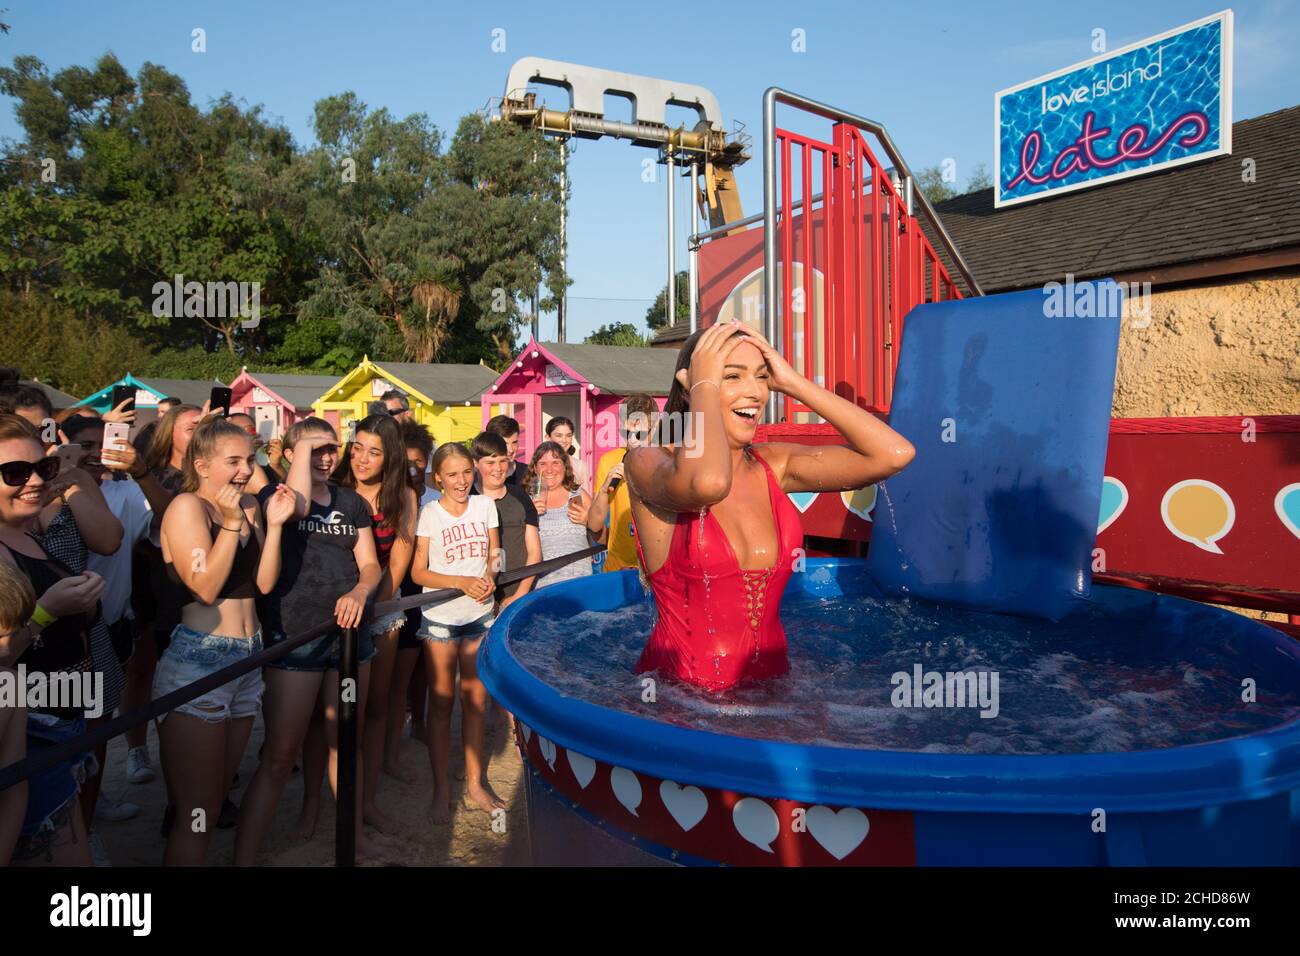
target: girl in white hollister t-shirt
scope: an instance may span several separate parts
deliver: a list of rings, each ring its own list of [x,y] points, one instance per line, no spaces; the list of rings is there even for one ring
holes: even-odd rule
[[[417,524],[416,548],[411,570],[412,580],[427,590],[450,588],[464,592],[460,596],[425,608],[419,632],[431,685],[432,707],[427,743],[435,783],[431,816],[436,825],[451,821],[450,790],[448,776],[451,719],[458,666],[460,671],[463,743],[465,752],[466,788],[463,805],[490,813],[507,805],[491,789],[487,780],[487,757],[484,746],[484,716],[489,697],[477,674],[476,657],[480,643],[492,623],[496,572],[500,566],[498,520],[495,501],[471,492],[475,470],[467,449],[459,443],[446,442],[435,453],[430,467],[443,497],[423,505]]]

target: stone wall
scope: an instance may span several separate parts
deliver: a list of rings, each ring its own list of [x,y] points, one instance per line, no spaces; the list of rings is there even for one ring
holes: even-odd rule
[[[1115,417],[1151,417],[1300,414],[1300,270],[1290,269],[1165,290],[1155,290],[1151,296],[1150,326],[1140,328],[1145,319],[1136,318],[1125,323],[1121,336],[1113,411]]]

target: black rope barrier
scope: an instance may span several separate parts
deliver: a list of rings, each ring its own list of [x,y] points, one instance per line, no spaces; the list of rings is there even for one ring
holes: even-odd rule
[[[23,760],[0,769],[0,792],[33,775],[47,770],[68,759],[84,753],[138,725],[142,724],[256,669],[278,660],[304,644],[320,637],[337,627],[335,620],[329,620],[277,643],[245,659],[158,698],[143,707],[112,719],[83,734],[30,755]],[[591,556],[606,549],[599,545],[499,574],[495,582],[501,586],[528,577],[543,575],[582,558]],[[373,607],[371,618],[445,602],[463,594],[459,589],[439,589],[384,602]],[[340,761],[355,751],[345,749],[340,736]],[[340,708],[340,735],[343,731],[344,711]],[[353,661],[355,665],[356,635],[353,628]],[[340,691],[345,686],[340,659]],[[351,731],[355,742],[355,721]],[[355,763],[350,771],[355,776]]]

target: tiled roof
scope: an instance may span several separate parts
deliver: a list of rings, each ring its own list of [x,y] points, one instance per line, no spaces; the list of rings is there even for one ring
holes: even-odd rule
[[[209,398],[212,387],[225,384],[215,379],[209,380],[192,380],[146,377],[141,376],[136,379],[158,392],[164,397],[178,398],[185,404],[200,406]]]
[[[34,380],[22,380],[20,384],[39,388],[45,393],[53,408],[57,411],[77,406],[80,400],[50,385]]]
[[[278,373],[263,373],[249,372],[251,377],[290,403],[297,409],[307,409],[337,382],[337,377],[329,375],[302,375]]]
[[[646,347],[559,343],[538,343],[558,359],[604,392],[619,395],[643,392],[653,395],[667,395],[675,370],[676,352]]]
[[[448,404],[477,401],[485,390],[495,381],[498,373],[484,365],[395,362],[380,362],[375,365],[420,391],[438,404]]]

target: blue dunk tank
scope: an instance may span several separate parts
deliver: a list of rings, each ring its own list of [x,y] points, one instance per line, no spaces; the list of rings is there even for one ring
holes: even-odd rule
[[[914,464],[882,485],[867,559],[807,559],[782,598],[782,617],[790,645],[791,674],[715,696],[633,668],[654,621],[654,604],[631,571],[584,578],[533,593],[501,614],[481,652],[480,670],[493,696],[516,717],[516,740],[523,753],[532,857],[543,865],[1289,865],[1300,861],[1300,650],[1288,635],[1236,614],[1192,601],[1091,582],[1120,317],[1045,318],[1041,291],[917,305],[906,321],[890,420],[918,448]]]

